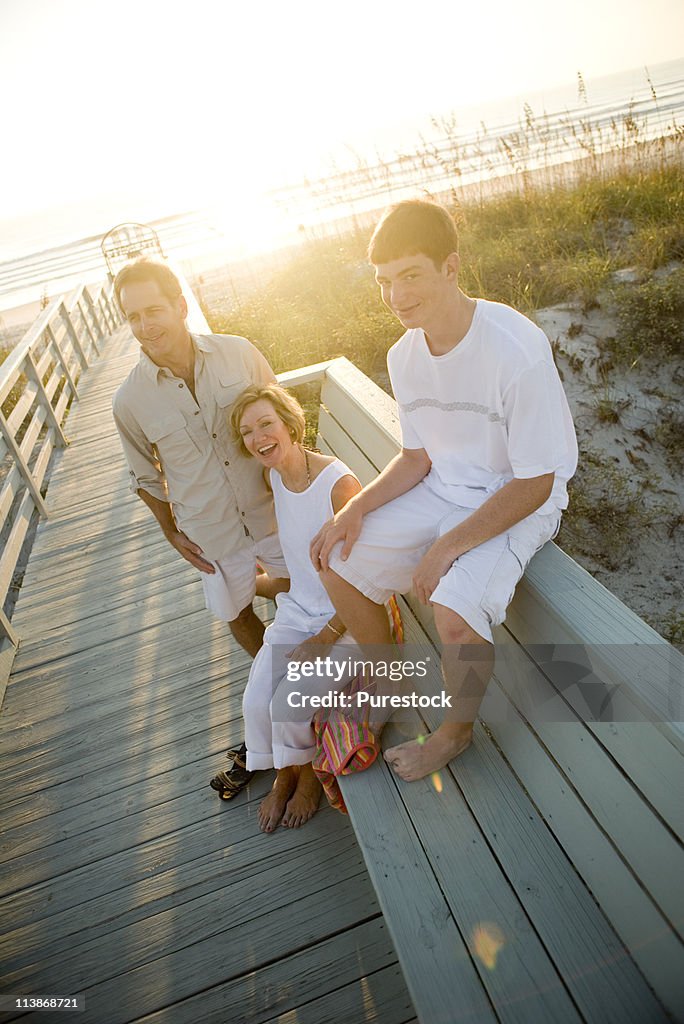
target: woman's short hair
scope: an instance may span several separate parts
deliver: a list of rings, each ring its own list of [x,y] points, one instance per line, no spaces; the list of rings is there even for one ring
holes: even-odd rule
[[[119,307],[121,307],[121,292],[124,286],[134,283],[151,282],[157,283],[162,294],[171,302],[175,302],[182,294],[182,287],[177,277],[169,267],[164,263],[148,259],[143,257],[127,264],[118,271],[114,281],[114,290]]]
[[[422,200],[405,200],[391,207],[384,213],[371,238],[368,249],[368,256],[371,263],[376,266],[409,256],[424,254],[440,269],[449,255],[458,251],[458,231],[453,218],[447,209],[435,203]]]
[[[262,399],[268,400],[272,405],[276,413],[288,428],[291,437],[294,443],[301,443],[304,438],[306,424],[303,410],[297,399],[277,383],[250,385],[239,394],[233,405],[230,417],[230,422],[233,434],[240,447],[243,454],[249,455],[240,432],[240,422],[247,408]]]

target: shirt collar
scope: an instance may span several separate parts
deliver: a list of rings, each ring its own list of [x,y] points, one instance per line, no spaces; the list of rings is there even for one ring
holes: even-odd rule
[[[158,366],[141,348],[139,362],[141,368],[144,373],[150,380],[157,381],[160,374],[165,368]],[[196,350],[203,353],[212,351],[208,338],[200,335],[190,334],[191,339]]]

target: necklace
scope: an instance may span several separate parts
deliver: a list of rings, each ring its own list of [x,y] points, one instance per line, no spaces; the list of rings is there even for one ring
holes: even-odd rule
[[[308,453],[307,449],[302,447],[302,450],[304,454],[306,471],[307,477],[307,487],[311,485],[311,479],[309,462]]]

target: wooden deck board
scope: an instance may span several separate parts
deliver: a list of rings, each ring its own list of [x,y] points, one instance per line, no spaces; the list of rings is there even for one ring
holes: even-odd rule
[[[51,518],[40,525],[13,620],[22,638],[0,717],[3,832],[0,844],[0,945],[3,963],[2,992],[85,991],[87,1008],[81,1021],[112,1024],[191,1005],[190,1020],[202,1019],[205,997],[214,1008],[227,993],[261,1020],[292,1010],[305,1019],[402,1024],[416,1018],[349,821],[326,807],[305,829],[266,836],[257,831],[256,808],[271,782],[268,773],[258,775],[234,804],[222,804],[207,785],[227,746],[241,737],[241,695],[250,661],[204,609],[199,580],[168,545],[140,501],[132,495],[110,411],[112,391],[138,356],[125,330],[117,332],[103,358],[82,379],[79,399],[66,422],[70,446],[57,455],[47,496]],[[330,970],[335,956],[350,953],[342,971]],[[259,603],[260,615],[270,615],[268,602]]]

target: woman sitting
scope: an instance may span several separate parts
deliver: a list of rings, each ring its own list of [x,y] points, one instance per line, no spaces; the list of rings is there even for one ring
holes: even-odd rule
[[[312,713],[288,710],[287,695],[295,690],[321,693],[343,687],[348,678],[338,680],[309,678],[295,685],[287,679],[288,663],[311,661],[328,653],[335,644],[352,643],[327,594],[308,556],[310,543],[322,526],[360,490],[360,482],[340,460],[303,448],[305,421],[300,404],[278,384],[252,385],[237,397],[231,416],[232,429],[239,436],[246,453],[262,462],[266,479],[272,488],[279,536],[291,580],[289,593],[278,594],[276,616],[264,635],[264,644],[253,662],[243,701],[248,771],[277,768],[273,789],[260,805],[258,816],[261,831],[272,832],[281,820],[284,827],[298,828],[316,813],[322,789],[310,765],[315,752]]]

